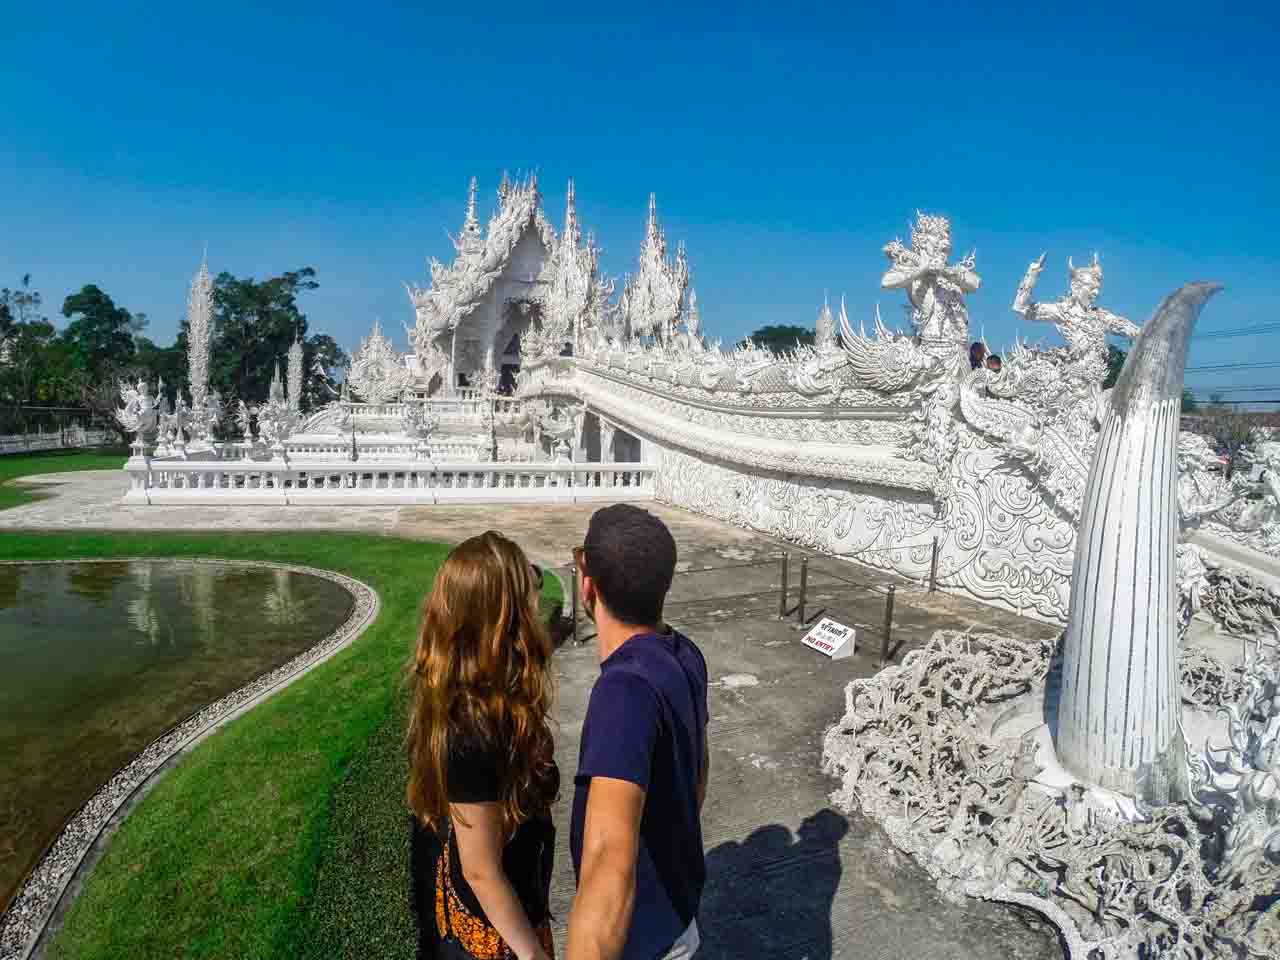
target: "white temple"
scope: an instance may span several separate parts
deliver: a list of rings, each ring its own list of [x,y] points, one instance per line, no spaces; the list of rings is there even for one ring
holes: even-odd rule
[[[428,287],[409,286],[411,354],[403,356],[376,325],[355,354],[340,397],[305,415],[295,400],[301,360],[293,358],[263,403],[240,402],[234,412],[243,439],[212,442],[208,426],[221,416],[220,400],[196,383],[208,360],[192,354],[192,402],[157,410],[145,383],[127,391],[124,419],[138,434],[128,499],[135,502],[426,503],[459,500],[658,499],[918,580],[936,571],[938,585],[1044,620],[1066,621],[1075,544],[1088,470],[1110,402],[1102,388],[1108,334],[1133,338],[1139,326],[1098,306],[1103,274],[1098,258],[1078,267],[1067,257],[1069,291],[1055,302],[1033,300],[1045,256],[1033,261],[1011,305],[1037,332],[1052,325],[1065,343],[1054,350],[1014,346],[999,373],[968,367],[968,298],[982,288],[973,254],[953,262],[950,222],[920,213],[908,241],[888,242],[882,288],[906,294],[913,328],[891,331],[876,316],[870,334],[824,305],[815,324],[816,344],[782,357],[750,347],[726,351],[704,340],[684,247],[670,251],[651,196],[635,272],[616,283],[600,274],[595,240],[579,224],[572,182],[559,232],[544,214],[536,177],[513,183],[504,176],[489,223],[481,225],[474,178],[451,264],[431,261]],[[1235,489],[1202,510],[1198,525],[1256,548],[1280,552],[1280,509],[1274,488],[1248,501]],[[209,292],[203,271],[193,284],[190,310],[195,330]],[[1260,463],[1276,453],[1274,441],[1255,446]]]
[[[191,286],[191,400],[159,407],[147,383],[126,387],[121,420],[137,437],[127,468],[130,503],[427,504],[467,501],[565,502],[657,499],[817,550],[1066,626],[1056,727],[1045,733],[1053,646],[978,633],[940,634],[901,664],[848,687],[846,716],[827,733],[825,765],[843,781],[836,801],[873,814],[897,845],[922,861],[945,893],[1021,903],[1040,911],[1062,930],[1072,956],[1275,956],[1280,906],[1265,898],[1280,885],[1280,660],[1261,641],[1280,621],[1280,592],[1254,575],[1280,555],[1280,442],[1259,434],[1251,448],[1255,480],[1214,475],[1204,439],[1177,431],[1182,371],[1192,324],[1214,286],[1191,284],[1167,298],[1145,329],[1100,307],[1102,263],[1066,260],[1068,293],[1052,303],[1032,299],[1046,257],[1033,260],[1011,303],[1023,320],[1055,327],[1065,344],[1048,350],[1015,345],[999,372],[969,366],[968,298],[982,288],[973,254],[953,262],[950,222],[920,213],[908,242],[888,242],[882,288],[907,296],[912,329],[892,331],[875,315],[871,334],[823,304],[813,345],[784,355],[705,343],[685,250],[669,251],[652,196],[636,272],[616,284],[599,273],[597,248],[579,227],[572,184],[559,234],[543,214],[536,178],[514,184],[503,178],[494,215],[481,227],[474,181],[452,264],[431,263],[429,287],[407,287],[414,318],[406,358],[376,325],[354,356],[341,396],[310,414],[300,411],[301,353],[292,354],[262,403],[237,403],[238,439],[213,440],[222,404],[207,388],[207,270]],[[1236,663],[1185,642],[1197,615],[1255,643]],[[1185,741],[1184,726],[1215,711],[1230,718],[1228,747]],[[1115,391],[1103,391],[1107,335],[1138,339]],[[1234,570],[1190,534],[1255,552],[1260,566]]]

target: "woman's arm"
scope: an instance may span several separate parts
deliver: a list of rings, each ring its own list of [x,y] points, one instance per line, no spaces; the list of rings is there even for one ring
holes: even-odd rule
[[[503,869],[502,860],[503,848],[502,809],[499,803],[458,803],[451,806],[452,821],[457,842],[461,871],[489,921],[520,960],[546,960],[546,955],[539,942],[522,905]]]

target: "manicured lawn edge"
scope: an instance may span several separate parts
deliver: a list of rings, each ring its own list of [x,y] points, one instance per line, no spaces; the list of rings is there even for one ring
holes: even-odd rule
[[[118,831],[48,949],[50,957],[293,957],[308,940],[308,913],[332,821],[334,795],[350,769],[368,749],[372,736],[392,721],[414,635],[419,606],[448,547],[365,534],[22,533],[0,535],[0,554],[9,559],[67,559],[73,557],[205,557],[283,562],[337,571],[371,586],[382,598],[381,614],[360,638],[246,715],[215,732],[163,778]],[[548,600],[559,594],[559,583],[548,577]]]
[[[306,674],[358,638],[376,618],[380,607],[377,593],[366,584],[349,577],[313,567],[199,557],[199,563],[247,565],[266,570],[285,570],[336,581],[353,596],[352,612],[338,628],[290,660],[185,717],[146,746],[141,752],[121,768],[65,823],[0,921],[0,951],[5,955],[17,943],[20,955],[26,956],[39,941],[85,861],[118,812],[163,775],[168,761]],[[0,563],[129,562],[137,557],[118,557],[39,561],[0,560]]]

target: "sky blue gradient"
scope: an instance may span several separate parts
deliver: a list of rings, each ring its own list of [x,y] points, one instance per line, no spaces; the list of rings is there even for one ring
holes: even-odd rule
[[[1106,275],[1102,304],[1142,322],[1168,291],[1191,279],[1217,279],[1228,287],[1204,312],[1201,332],[1280,320],[1280,160],[1274,63],[1280,44],[1276,4],[1042,5],[971,12],[958,5],[832,7],[467,4],[311,4],[268,12],[259,4],[118,4],[17,5],[4,12],[9,35],[0,69],[6,131],[0,144],[0,286],[31,273],[53,315],[67,293],[90,281],[151,320],[150,336],[170,343],[185,305],[187,285],[207,242],[211,269],[263,277],[309,264],[321,285],[303,301],[312,325],[352,348],[377,316],[397,336],[412,314],[401,282],[425,282],[427,257],[449,258],[472,173],[480,177],[482,214],[491,210],[499,173],[538,170],[550,218],[560,226],[567,178],[575,178],[580,217],[604,245],[603,267],[617,275],[633,267],[652,190],[670,241],[686,243],[708,334],[730,341],[764,323],[812,324],[825,293],[846,297],[853,320],[870,319],[877,300],[888,323],[903,323],[902,294],[879,292],[883,243],[907,232],[916,207],[951,216],[957,256],[975,247],[983,288],[970,299],[973,328],[1002,350],[1018,335],[1058,343],[1053,329],[1024,325],[1008,308],[1025,265],[1045,249],[1050,258],[1037,293],[1051,299],[1065,290],[1065,259],[1100,251]],[[1280,335],[1196,342],[1191,364],[1280,358]],[[1280,370],[1189,376],[1190,383],[1280,383]]]

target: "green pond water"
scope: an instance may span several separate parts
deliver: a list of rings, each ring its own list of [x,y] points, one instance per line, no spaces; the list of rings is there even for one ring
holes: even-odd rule
[[[338,584],[320,577],[244,566],[166,560],[94,563],[0,564],[0,910],[4,909],[63,823],[121,767],[175,723],[323,639],[350,616],[354,598]]]

